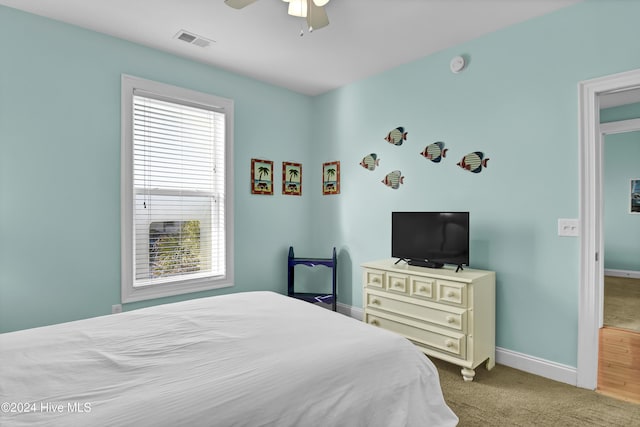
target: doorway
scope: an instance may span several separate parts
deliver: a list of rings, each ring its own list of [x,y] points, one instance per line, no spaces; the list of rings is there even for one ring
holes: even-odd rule
[[[597,392],[619,399],[640,403],[640,350],[640,275],[638,263],[640,256],[640,245],[637,238],[640,234],[640,217],[636,216],[632,195],[633,183],[640,173],[637,161],[640,157],[640,127],[636,121],[623,120],[600,124],[603,141],[603,181],[602,185],[604,261],[603,294],[603,325],[599,332]],[[621,117],[620,112],[624,110],[628,117],[640,117],[638,109],[623,105],[612,110],[603,110],[606,119],[617,118]]]
[[[601,97],[612,94],[629,94],[640,88],[640,69],[586,81],[579,83],[580,109],[579,113],[580,125],[580,233],[581,237],[580,250],[580,279],[578,325],[577,386],[594,390],[597,384],[599,342],[600,329],[603,324],[604,265],[602,261],[603,247],[603,230],[602,219],[603,215],[602,192],[602,155],[603,135],[600,123],[600,105]]]

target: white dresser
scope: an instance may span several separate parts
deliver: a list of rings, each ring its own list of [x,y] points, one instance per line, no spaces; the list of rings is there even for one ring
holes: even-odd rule
[[[488,371],[495,366],[495,273],[490,271],[465,269],[456,273],[455,268],[434,269],[407,265],[403,260],[396,264],[396,258],[363,263],[363,301],[365,322],[403,335],[429,356],[444,360],[462,367],[462,375],[465,381],[472,381],[475,375],[475,368],[485,361]]]

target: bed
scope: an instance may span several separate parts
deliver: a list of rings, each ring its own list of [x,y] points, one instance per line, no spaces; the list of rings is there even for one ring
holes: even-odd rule
[[[403,337],[308,303],[271,292],[247,292],[192,300],[0,335],[0,426],[264,426],[455,426],[458,420],[443,399],[436,368],[427,358]]]

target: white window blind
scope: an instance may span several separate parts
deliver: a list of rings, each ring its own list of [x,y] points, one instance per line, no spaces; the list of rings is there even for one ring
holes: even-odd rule
[[[133,126],[134,154],[135,221],[135,270],[136,286],[174,280],[175,276],[207,276],[224,275],[224,217],[223,213],[224,169],[224,143],[225,127],[224,114],[208,109],[156,99],[141,91],[134,91],[133,103],[134,113]]]
[[[129,123],[122,136],[131,135],[130,140],[124,147],[123,168],[131,173],[127,179],[123,174],[123,193],[128,212],[123,215],[123,221],[131,223],[124,227],[123,241],[123,302],[145,298],[129,298],[124,296],[153,288],[170,289],[169,294],[152,291],[152,297],[156,297],[219,287],[212,282],[229,278],[229,254],[226,200],[228,152],[228,113],[225,108],[194,101],[185,96],[178,96],[170,90],[168,95],[159,90],[150,90],[133,86],[129,98],[129,111],[123,114],[123,122]],[[164,85],[150,83],[153,89]]]

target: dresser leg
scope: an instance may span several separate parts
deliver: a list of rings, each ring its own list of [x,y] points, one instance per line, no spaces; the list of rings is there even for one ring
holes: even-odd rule
[[[471,380],[472,382],[475,375],[475,371],[473,369],[463,368],[461,371],[464,381],[470,382]]]
[[[495,359],[493,358],[488,358],[486,362],[486,369],[489,370],[493,369],[495,365]]]

